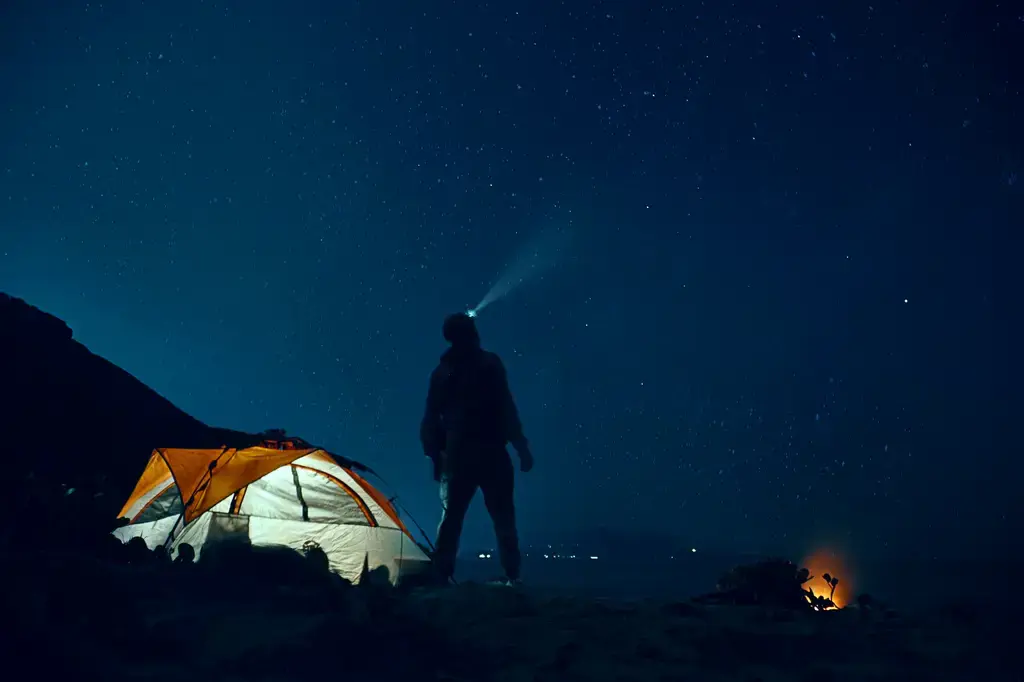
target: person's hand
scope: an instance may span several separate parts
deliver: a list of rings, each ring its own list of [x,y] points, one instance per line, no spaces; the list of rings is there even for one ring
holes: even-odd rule
[[[529,448],[525,448],[519,452],[520,464],[520,469],[523,473],[527,473],[533,469],[534,461],[532,453]]]

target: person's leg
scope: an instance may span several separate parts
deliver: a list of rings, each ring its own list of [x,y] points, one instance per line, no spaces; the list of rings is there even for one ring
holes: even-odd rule
[[[476,482],[469,476],[462,474],[443,473],[440,483],[440,493],[442,505],[442,516],[438,527],[433,560],[435,572],[443,581],[453,577],[459,542],[465,517],[476,490]]]
[[[481,477],[480,486],[483,493],[485,504],[493,523],[497,540],[500,559],[507,578],[511,580],[519,580],[521,559],[515,515],[514,492],[514,472],[511,460],[506,452],[501,452],[503,456],[494,458],[494,464]]]

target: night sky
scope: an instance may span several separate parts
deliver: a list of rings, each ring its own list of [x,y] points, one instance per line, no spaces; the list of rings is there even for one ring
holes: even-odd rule
[[[208,424],[255,431],[277,427],[377,468],[427,529],[438,517],[437,493],[417,437],[428,377],[445,345],[439,331],[443,315],[475,305],[518,257],[548,265],[479,315],[484,345],[503,356],[538,463],[518,482],[523,543],[603,528],[675,535],[697,547],[798,552],[825,540],[858,553],[956,553],[1000,548],[1019,521],[1020,444],[996,443],[1001,384],[996,339],[1001,312],[993,268],[997,238],[1022,216],[1022,74],[1009,49],[1024,40],[1024,20],[1011,8],[972,3],[733,3],[360,1],[4,2],[0,18],[0,287],[68,321],[78,338]],[[478,500],[467,526],[467,542],[488,541],[490,524]]]

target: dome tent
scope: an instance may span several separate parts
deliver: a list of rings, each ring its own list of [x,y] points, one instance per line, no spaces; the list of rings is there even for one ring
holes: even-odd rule
[[[118,515],[130,522],[113,533],[124,542],[139,536],[152,548],[164,545],[175,555],[179,546],[186,543],[194,547],[197,557],[216,542],[239,541],[258,546],[281,545],[300,550],[312,540],[326,552],[332,571],[357,583],[365,567],[372,571],[384,567],[392,583],[427,569],[430,559],[407,529],[394,505],[363,477],[374,474],[369,468],[293,438],[285,440],[264,440],[260,446],[244,448],[197,449],[167,448],[154,450],[136,486]]]

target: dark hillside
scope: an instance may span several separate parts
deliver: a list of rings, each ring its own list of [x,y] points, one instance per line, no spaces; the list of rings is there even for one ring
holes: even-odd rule
[[[19,299],[0,292],[0,431],[3,435],[4,482],[21,479],[30,472],[51,482],[108,493],[112,514],[129,493],[154,447],[212,447],[249,444],[259,439],[239,432],[211,427],[190,416],[123,369],[94,354],[74,339],[72,330],[65,322]]]

